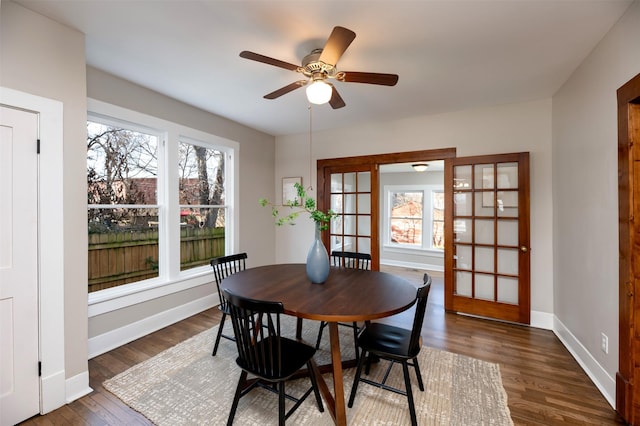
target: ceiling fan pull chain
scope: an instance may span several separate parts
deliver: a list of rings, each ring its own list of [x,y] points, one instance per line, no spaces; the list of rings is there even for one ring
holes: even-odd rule
[[[312,191],[313,190],[312,179],[312,170],[313,166],[312,155],[312,105],[308,103],[309,117],[309,161],[310,165],[309,172],[309,187]]]

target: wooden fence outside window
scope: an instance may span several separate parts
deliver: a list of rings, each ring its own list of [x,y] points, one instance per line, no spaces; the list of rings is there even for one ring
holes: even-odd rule
[[[158,277],[158,229],[153,229],[123,232],[112,232],[89,234],[88,257],[89,278],[88,282],[89,292],[101,290],[151,278]],[[203,265],[208,265],[211,259],[225,254],[225,228],[220,228],[181,228],[180,269],[184,270]]]

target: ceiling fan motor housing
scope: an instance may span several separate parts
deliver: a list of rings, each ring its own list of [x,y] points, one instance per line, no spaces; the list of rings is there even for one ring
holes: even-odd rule
[[[319,80],[323,80],[327,78],[335,78],[337,70],[334,65],[318,61],[322,53],[323,49],[314,49],[311,53],[304,57],[302,61],[302,65],[300,72],[314,81]]]

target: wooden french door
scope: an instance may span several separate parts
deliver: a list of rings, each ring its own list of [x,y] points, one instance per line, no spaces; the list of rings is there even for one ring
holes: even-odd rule
[[[377,168],[369,164],[354,164],[327,167],[323,168],[322,176],[318,175],[319,200],[323,200],[322,204],[329,207],[339,215],[331,224],[329,230],[323,233],[323,241],[329,252],[338,251],[348,251],[371,254],[372,258],[371,267],[375,270],[379,269],[378,240],[378,228],[371,224],[377,224],[377,209],[371,208],[378,203],[378,189]]]
[[[529,211],[529,153],[516,153],[451,159],[445,163],[445,310],[525,324],[530,324],[530,256]]]

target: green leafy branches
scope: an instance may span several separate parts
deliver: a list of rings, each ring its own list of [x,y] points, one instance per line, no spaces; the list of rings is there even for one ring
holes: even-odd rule
[[[330,209],[326,213],[317,209],[315,200],[307,195],[305,188],[299,183],[295,183],[294,186],[297,192],[296,199],[287,201],[281,205],[276,205],[263,198],[259,199],[260,206],[270,206],[272,215],[275,219],[275,225],[280,226],[287,224],[294,225],[296,220],[300,213],[307,212],[314,221],[320,226],[320,230],[324,230],[328,229],[330,221],[338,215]],[[281,215],[279,208],[286,207],[293,209],[288,215]]]

